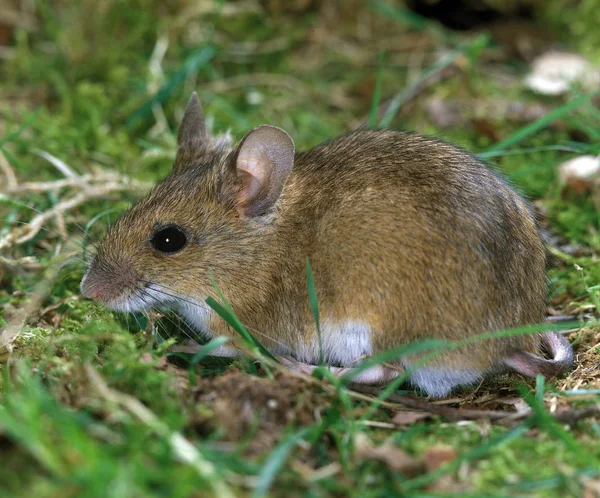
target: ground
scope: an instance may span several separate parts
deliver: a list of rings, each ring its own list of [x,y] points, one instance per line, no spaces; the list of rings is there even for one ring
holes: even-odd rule
[[[597,182],[561,184],[557,169],[566,159],[600,152],[600,101],[592,88],[576,87],[558,96],[539,95],[524,87],[534,57],[557,45],[600,64],[595,1],[547,1],[527,18],[514,18],[516,1],[496,13],[496,22],[458,32],[407,10],[398,1],[344,2],[253,0],[236,2],[128,0],[66,2],[9,0],[0,17],[0,395],[0,483],[8,496],[314,496],[600,496],[600,368],[600,294],[600,191]],[[108,225],[170,168],[175,150],[177,125],[192,90],[197,90],[213,131],[230,131],[237,140],[252,127],[266,122],[287,129],[302,150],[361,125],[408,129],[441,137],[480,155],[515,184],[533,203],[549,249],[549,316],[574,344],[576,368],[563,378],[544,381],[505,375],[455,393],[450,399],[434,402],[413,391],[358,391],[320,371],[313,378],[292,374],[266,361],[217,359],[168,351],[182,339],[178,317],[157,313],[135,316],[117,315],[79,295],[79,284],[88,257]]]

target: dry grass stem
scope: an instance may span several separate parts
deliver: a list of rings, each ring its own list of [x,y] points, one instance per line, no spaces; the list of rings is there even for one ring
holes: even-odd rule
[[[85,369],[91,384],[98,394],[109,402],[121,406],[145,424],[150,427],[158,434],[168,439],[173,451],[179,460],[193,467],[203,479],[207,481],[218,497],[229,498],[234,498],[232,491],[217,475],[214,465],[205,459],[190,442],[177,432],[173,432],[151,411],[136,398],[112,389],[108,386],[104,380],[94,369],[91,364],[85,363]]]
[[[61,235],[65,240],[68,236],[66,227],[65,214],[70,211],[89,201],[104,198],[116,192],[131,191],[144,191],[149,188],[150,184],[130,180],[127,176],[121,176],[114,172],[99,171],[94,174],[78,176],[65,164],[61,161],[52,163],[69,177],[63,180],[45,182],[25,183],[21,185],[17,183],[12,185],[7,189],[7,193],[18,194],[33,192],[55,191],[67,187],[78,188],[82,190],[70,198],[64,199],[50,209],[36,215],[28,223],[13,227],[10,232],[0,239],[0,250],[25,243],[33,239],[50,219],[55,219]]]
[[[6,185],[8,190],[14,189],[18,185],[16,176],[12,167],[6,158],[2,150],[0,148],[0,168],[6,179]]]

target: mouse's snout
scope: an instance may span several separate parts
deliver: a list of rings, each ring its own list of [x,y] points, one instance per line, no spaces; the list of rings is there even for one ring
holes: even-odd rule
[[[94,261],[83,278],[80,286],[82,294],[87,298],[102,302],[110,306],[113,306],[129,296],[139,285],[141,279],[133,269],[120,267],[118,269],[101,265]]]
[[[89,277],[89,274],[86,274],[83,279],[81,283],[81,291],[84,296],[90,299],[100,301],[106,301],[108,296],[112,293],[109,285],[105,282],[95,280]]]

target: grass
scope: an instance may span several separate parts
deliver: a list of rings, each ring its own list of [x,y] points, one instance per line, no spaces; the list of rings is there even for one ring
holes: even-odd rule
[[[530,95],[514,77],[508,86],[491,73],[488,55],[495,42],[484,34],[474,37],[455,33],[383,1],[370,2],[351,19],[330,19],[327,12],[265,13],[260,2],[180,2],[176,8],[154,0],[56,2],[38,0],[17,19],[0,66],[0,150],[21,186],[36,182],[20,192],[4,193],[9,178],[0,170],[0,242],[18,230],[25,236],[34,217],[78,195],[77,177],[96,178],[99,170],[114,173],[115,190],[74,205],[62,216],[51,216],[29,240],[0,247],[0,331],[17,330],[11,352],[0,350],[0,480],[3,496],[308,496],[580,496],[598,489],[600,421],[591,418],[570,426],[559,425],[550,413],[557,408],[579,408],[600,402],[598,302],[600,234],[599,208],[592,195],[576,196],[560,190],[555,167],[561,162],[582,153],[598,154],[599,130],[595,96],[572,94],[563,100]],[[363,124],[406,128],[437,135],[485,157],[535,203],[543,226],[555,235],[553,266],[549,269],[550,303],[556,312],[581,317],[580,326],[570,337],[576,348],[578,367],[566,378],[526,383],[514,375],[490,379],[476,389],[458,391],[450,406],[506,410],[510,399],[519,399],[531,408],[531,418],[504,425],[482,421],[447,422],[436,416],[407,425],[394,423],[395,409],[382,398],[399,387],[393,385],[377,399],[357,396],[323,367],[309,380],[281,374],[276,363],[267,362],[267,376],[252,358],[216,359],[208,354],[225,341],[217,337],[195,355],[169,352],[182,325],[175,316],[128,316],[113,313],[79,296],[79,283],[84,271],[84,252],[144,190],[168,171],[175,151],[177,122],[192,90],[198,91],[211,127],[241,137],[251,127],[267,122],[287,129],[301,150]],[[468,105],[484,99],[501,99],[546,106],[547,112],[537,119],[519,123],[510,115],[488,115],[485,133],[470,118],[462,126],[443,127],[425,110],[431,98]],[[553,0],[542,14],[572,48],[598,58],[591,0],[564,13]],[[361,447],[360,433],[381,448],[403,450],[423,467],[414,474]],[[223,300],[210,303],[247,342],[250,356],[269,356]],[[319,329],[318,298],[307,261],[307,281],[315,325]],[[495,65],[510,75],[522,75],[528,68],[510,57]],[[454,76],[421,86],[453,63],[460,68]],[[457,346],[433,342],[410,346],[412,352]],[[65,162],[67,176],[40,155],[41,150]],[[44,300],[32,308],[33,291],[49,284]],[[66,258],[52,279],[57,253]],[[443,450],[451,455],[435,464]],[[391,102],[381,117],[377,109]],[[67,183],[47,189],[48,182]]]

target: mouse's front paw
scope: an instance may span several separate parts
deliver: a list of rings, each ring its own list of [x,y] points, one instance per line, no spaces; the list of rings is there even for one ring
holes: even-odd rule
[[[289,357],[278,357],[278,359],[282,365],[283,365],[293,372],[297,372],[302,373],[310,376],[316,367],[316,366],[303,363],[293,358]]]

